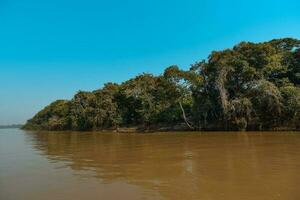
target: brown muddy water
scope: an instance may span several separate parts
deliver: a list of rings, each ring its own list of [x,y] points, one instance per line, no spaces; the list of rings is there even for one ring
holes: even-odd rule
[[[225,132],[213,133],[167,133],[145,134],[90,133],[60,132],[31,132],[14,129],[0,130],[0,200],[80,200],[85,199],[94,200],[129,200],[142,199],[199,200],[300,200],[300,133],[276,132],[266,132],[232,133]]]

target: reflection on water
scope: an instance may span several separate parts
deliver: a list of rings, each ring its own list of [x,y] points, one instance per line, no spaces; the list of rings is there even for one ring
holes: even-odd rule
[[[6,178],[8,182],[0,180],[0,199],[6,195],[4,199],[17,199],[22,196],[21,192],[31,199],[172,199],[234,200],[261,200],[269,200],[273,199],[294,200],[300,199],[300,170],[300,133],[292,133],[188,133],[134,134],[99,133],[51,132],[28,132],[16,131],[9,134],[0,133],[0,137],[5,153],[0,153],[1,159],[5,163],[0,168],[0,178]],[[18,147],[16,152],[23,151],[23,162],[19,161],[22,167],[24,162],[32,162],[22,169],[11,169],[9,165],[13,163],[7,154],[9,143]],[[20,185],[10,185],[23,179],[28,179],[36,188],[19,189]],[[4,175],[6,171],[17,171],[20,175]],[[12,192],[13,187],[19,190]],[[13,144],[17,142],[22,145]]]

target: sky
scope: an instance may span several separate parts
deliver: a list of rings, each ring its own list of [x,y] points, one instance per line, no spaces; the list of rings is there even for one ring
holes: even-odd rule
[[[120,83],[143,72],[159,74],[168,66],[176,64],[183,69],[188,69],[191,63],[207,58],[211,51],[229,48],[242,41],[260,42],[276,38],[291,37],[300,39],[300,0],[168,0],[87,0],[83,1],[73,0],[0,0],[0,125],[19,123],[24,123],[41,109],[53,101],[59,99],[70,99],[79,90],[92,90],[102,87],[105,82],[115,82]]]

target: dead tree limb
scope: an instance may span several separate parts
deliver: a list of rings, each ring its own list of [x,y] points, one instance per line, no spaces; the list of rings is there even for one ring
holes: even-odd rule
[[[179,100],[179,104],[182,111],[182,115],[184,120],[186,124],[190,129],[194,129],[195,128],[191,125],[186,116],[186,114],[181,102]]]

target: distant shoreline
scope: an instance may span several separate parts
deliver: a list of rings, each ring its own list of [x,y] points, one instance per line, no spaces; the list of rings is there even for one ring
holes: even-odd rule
[[[23,127],[25,125],[18,124],[14,124],[12,125],[0,125],[0,129],[13,129],[18,128],[19,129]]]

